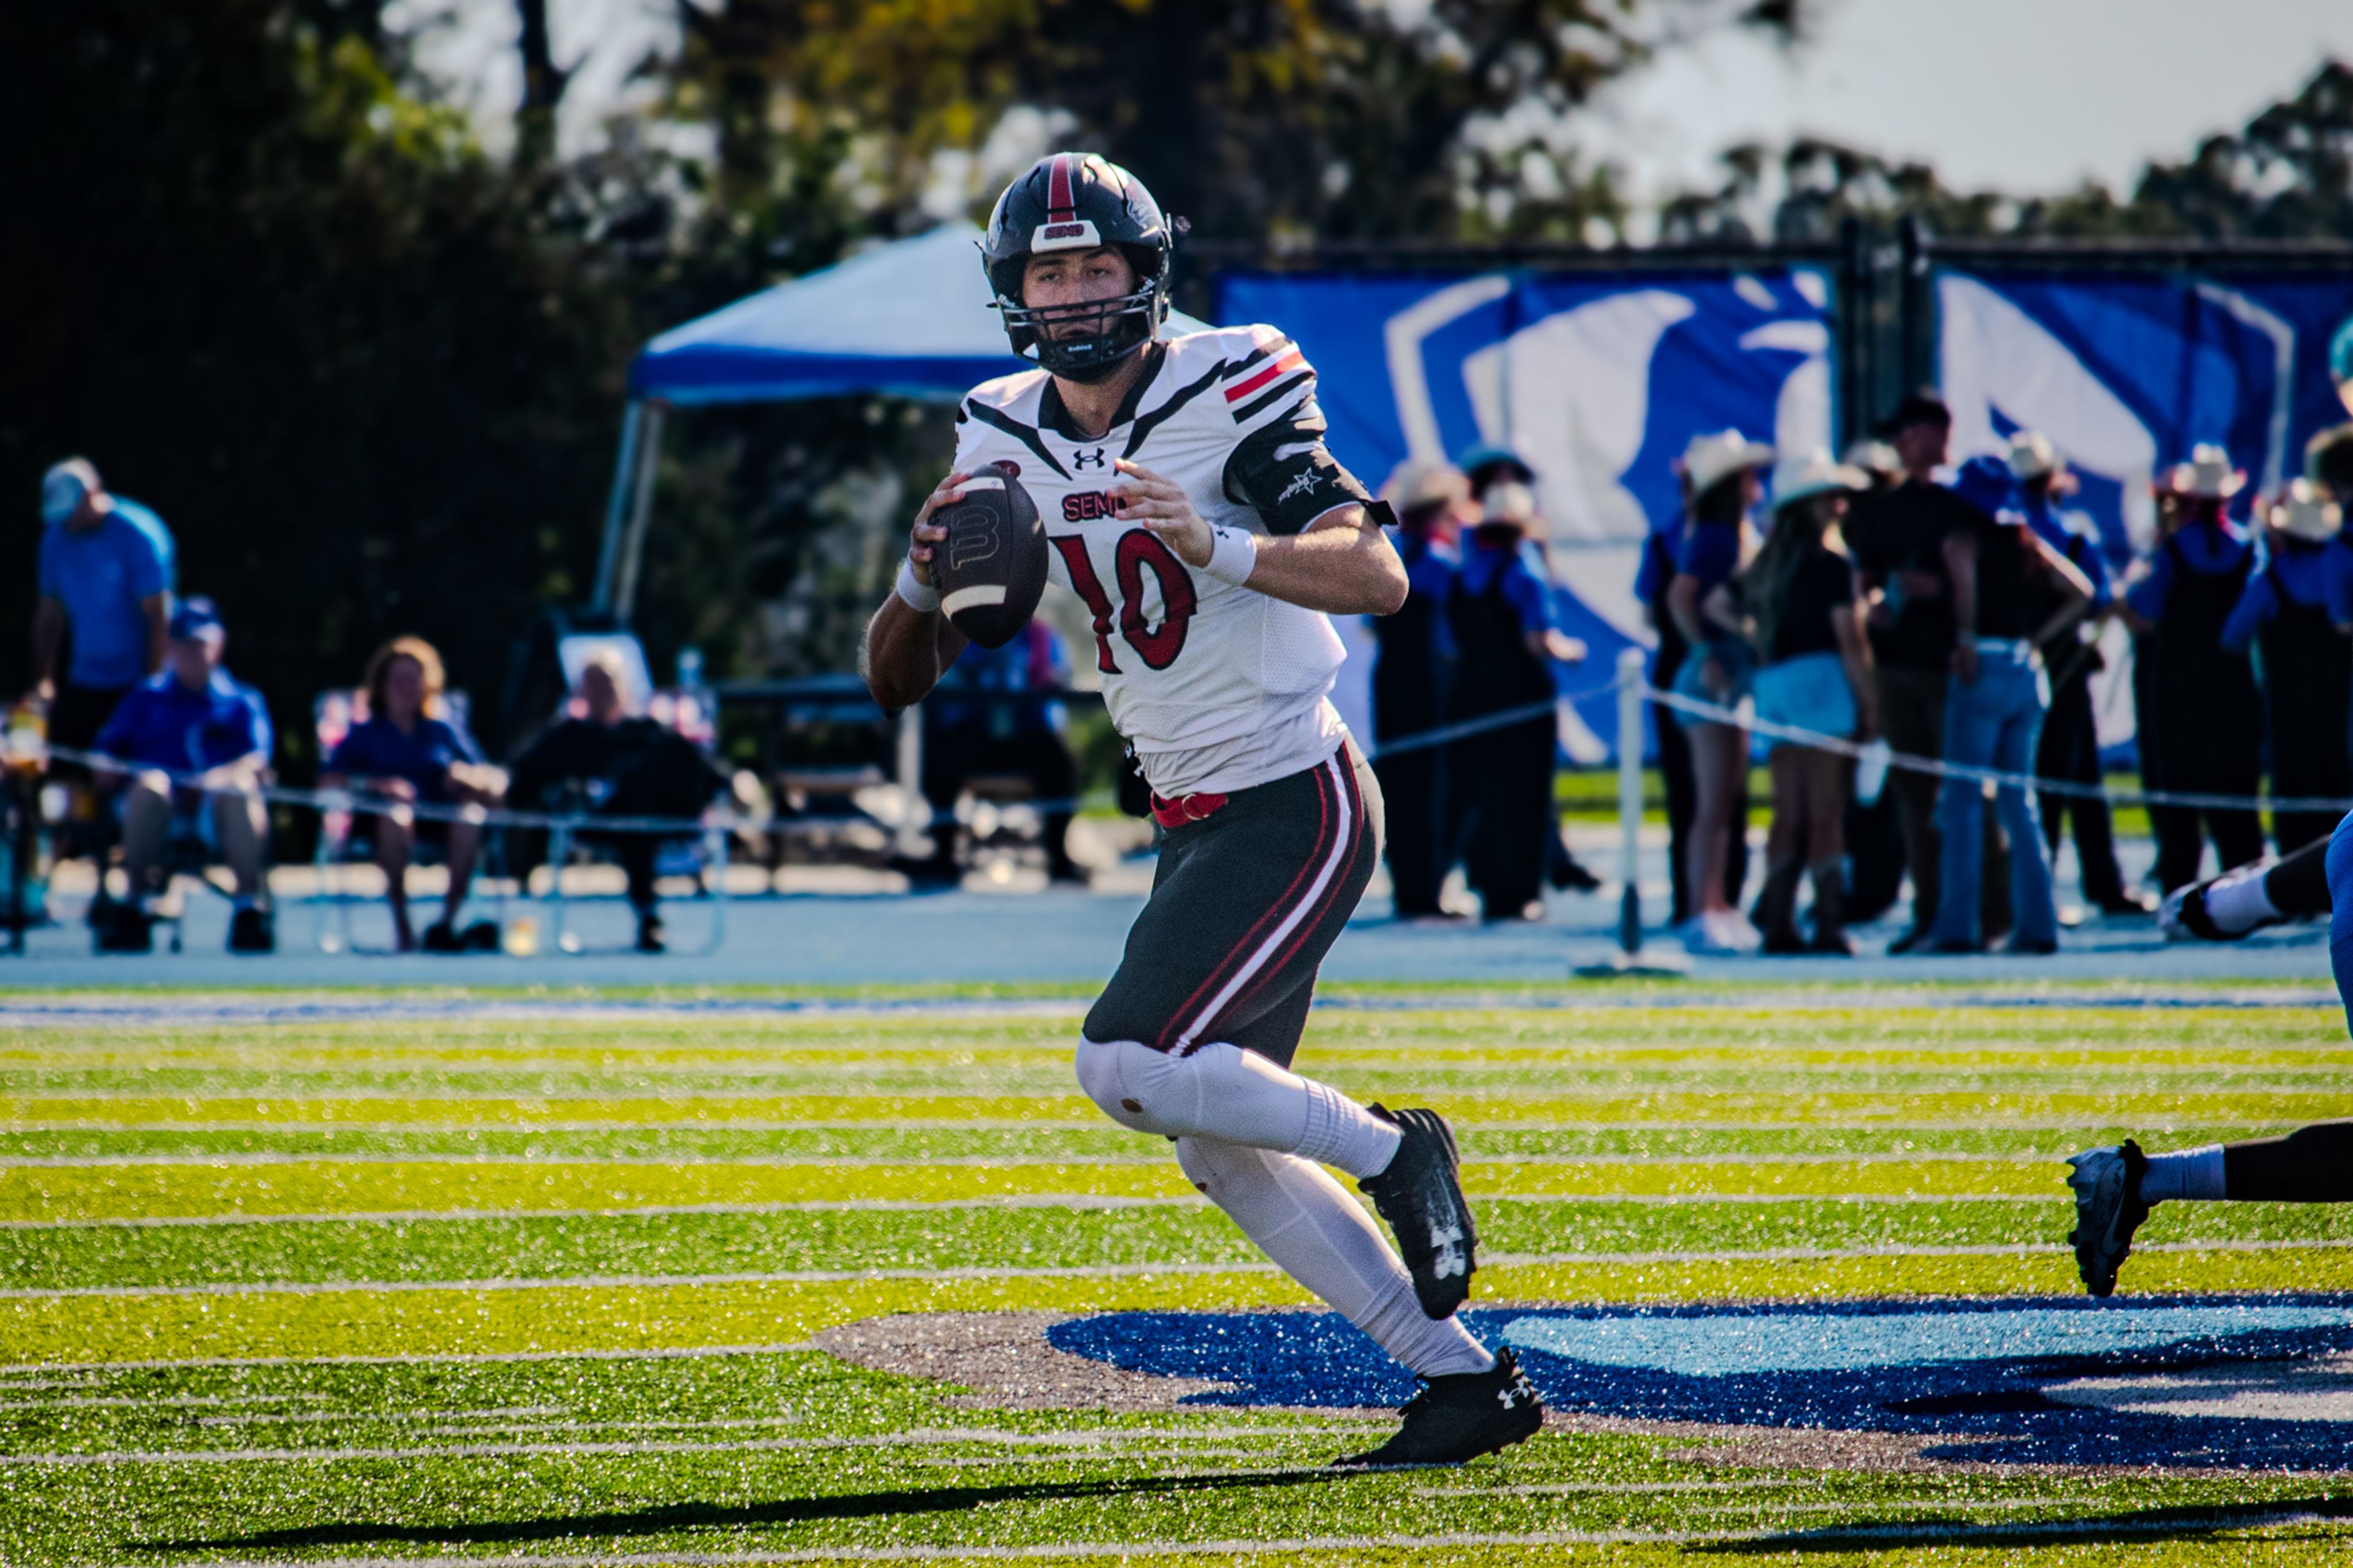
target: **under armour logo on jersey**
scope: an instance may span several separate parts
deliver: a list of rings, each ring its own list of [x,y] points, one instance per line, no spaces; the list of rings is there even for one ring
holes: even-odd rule
[[[1293,478],[1278,496],[1276,504],[1280,505],[1287,502],[1296,496],[1313,493],[1323,482],[1322,477],[1312,468],[1302,470]]]
[[[1097,447],[1092,453],[1074,451],[1071,467],[1075,469],[1092,467],[1100,468],[1107,467],[1106,448]]]
[[[1442,1226],[1433,1223],[1430,1233],[1430,1243],[1436,1254],[1431,1271],[1434,1278],[1440,1279],[1468,1274],[1467,1262],[1462,1246],[1463,1232],[1459,1225]]]

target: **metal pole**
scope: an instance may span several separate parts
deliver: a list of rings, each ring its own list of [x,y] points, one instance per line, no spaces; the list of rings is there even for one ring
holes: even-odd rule
[[[611,606],[614,577],[632,488],[644,404],[632,398],[625,406],[620,444],[611,487],[594,586],[592,607],[600,613]]]
[[[617,569],[617,578],[611,606],[616,621],[624,627],[630,624],[645,541],[649,526],[666,405],[657,401],[645,405],[633,502],[627,534]]]
[[[1621,650],[1618,659],[1618,747],[1620,830],[1620,856],[1621,881],[1620,939],[1622,951],[1630,956],[1639,952],[1641,945],[1641,915],[1639,888],[1639,835],[1642,805],[1642,713],[1646,660],[1643,649],[1632,646]]]

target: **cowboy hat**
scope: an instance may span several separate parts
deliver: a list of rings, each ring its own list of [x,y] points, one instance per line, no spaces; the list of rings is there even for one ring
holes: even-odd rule
[[[1861,468],[1832,463],[1827,449],[1817,448],[1794,464],[1784,466],[1774,475],[1772,505],[1776,511],[1806,499],[1827,492],[1858,492],[1871,489],[1872,476]]]
[[[2067,466],[2064,458],[2048,437],[2031,430],[2021,430],[2013,434],[2009,446],[2008,461],[2011,475],[2021,483],[2063,472]]]
[[[1680,464],[1694,496],[1704,495],[1724,479],[1741,471],[1768,467],[1776,456],[1771,446],[1751,441],[1736,429],[1693,436],[1683,455]]]
[[[1394,468],[1381,488],[1380,498],[1402,513],[1468,499],[1472,493],[1468,477],[1451,464],[1409,458]]]
[[[2324,542],[2337,535],[2344,522],[2341,510],[2318,485],[2298,479],[2284,488],[2265,516],[2272,526],[2295,538],[2315,542]]]
[[[2184,493],[2197,499],[2214,500],[2228,499],[2242,488],[2247,477],[2244,471],[2234,468],[2227,450],[2216,444],[2199,444],[2193,447]]]
[[[1862,469],[1872,475],[1894,476],[1904,472],[1901,458],[1891,445],[1882,440],[1864,439],[1852,442],[1845,452],[1843,461],[1845,465]]]
[[[1516,528],[1530,538],[1543,539],[1548,533],[1533,492],[1526,485],[1512,480],[1504,480],[1490,486],[1482,498],[1483,525]]]

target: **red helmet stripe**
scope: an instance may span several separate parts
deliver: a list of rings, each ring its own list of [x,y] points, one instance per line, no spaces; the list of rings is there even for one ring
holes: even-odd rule
[[[1075,215],[1072,165],[1073,155],[1070,153],[1054,154],[1050,167],[1048,206],[1050,220]]]

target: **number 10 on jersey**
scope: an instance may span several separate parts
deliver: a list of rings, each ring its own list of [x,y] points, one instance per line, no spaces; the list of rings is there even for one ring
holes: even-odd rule
[[[1110,637],[1115,615],[1120,636],[1151,670],[1166,669],[1180,654],[1198,600],[1192,574],[1157,535],[1145,529],[1133,529],[1120,537],[1113,550],[1113,579],[1121,596],[1116,611],[1093,567],[1083,534],[1051,535],[1050,542],[1062,556],[1074,589],[1092,612],[1100,673],[1119,674]],[[1144,576],[1148,570],[1156,581],[1162,602],[1162,619],[1156,627],[1146,623],[1144,604]]]

